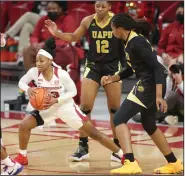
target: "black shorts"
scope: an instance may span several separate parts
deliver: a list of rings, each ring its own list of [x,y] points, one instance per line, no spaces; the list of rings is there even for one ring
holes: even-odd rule
[[[157,108],[156,105],[156,85],[154,81],[147,82],[139,81],[135,84],[135,85],[132,90],[128,95],[126,99],[124,100],[119,109],[114,116],[114,125],[117,126],[121,124],[122,123],[126,123],[135,115],[140,112],[141,113],[142,123],[142,124],[145,123],[150,124],[150,127],[155,127],[156,117]],[[163,97],[164,97],[166,89],[166,85],[164,81],[163,86]]]
[[[83,77],[83,78],[87,78],[92,80],[100,84],[101,78],[104,76],[110,75],[114,75],[118,73],[121,69],[121,65],[119,61],[118,60],[107,62],[108,63],[102,62],[92,62],[87,60],[85,67],[85,71]]]
[[[139,105],[147,109],[156,101],[156,86],[155,81],[143,81],[139,80],[135,85],[129,94],[128,93],[127,99],[134,102]],[[166,90],[166,82],[164,82],[163,85],[163,97],[164,97]]]

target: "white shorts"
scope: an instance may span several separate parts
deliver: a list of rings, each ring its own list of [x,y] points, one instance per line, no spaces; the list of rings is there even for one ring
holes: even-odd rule
[[[58,105],[52,107],[47,110],[39,111],[39,114],[44,121],[45,123],[49,123],[54,120],[54,119],[59,118],[64,122],[70,126],[72,128],[77,130],[83,126],[83,122],[88,120],[88,117],[80,110],[78,106],[73,103],[69,103],[67,104],[58,106]],[[38,117],[33,116],[36,118]],[[31,114],[33,115],[32,112]]]

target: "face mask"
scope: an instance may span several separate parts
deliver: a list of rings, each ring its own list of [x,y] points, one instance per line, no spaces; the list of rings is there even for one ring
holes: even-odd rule
[[[48,16],[50,20],[51,19],[53,21],[55,21],[58,17],[58,15],[59,17],[58,12],[48,12]]]
[[[184,23],[184,14],[177,14],[176,17],[177,21],[181,22],[179,23],[182,24]]]

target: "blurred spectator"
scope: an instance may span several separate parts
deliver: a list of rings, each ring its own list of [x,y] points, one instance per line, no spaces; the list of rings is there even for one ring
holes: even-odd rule
[[[158,53],[163,59],[164,60],[175,59],[181,54],[184,52],[184,42],[183,44],[184,38],[184,3],[182,3],[177,7],[176,14],[176,21],[175,21],[167,26],[163,31],[161,35],[160,40],[158,44]]]
[[[48,15],[46,16],[41,17],[41,18],[36,25],[34,31],[30,37],[30,41],[31,45],[25,48],[23,52],[24,62],[25,69],[28,70],[34,66],[35,66],[36,55],[38,51],[43,45],[44,43],[51,35],[47,28],[45,26],[45,20],[49,18],[53,21],[55,21],[61,32],[74,32],[76,28],[75,23],[75,22],[71,16],[66,13],[67,8],[66,6],[66,2],[64,1],[50,1],[48,4],[47,9]],[[80,75],[79,58],[83,58],[83,50],[79,48],[73,46],[69,43],[61,40],[62,39],[56,39],[56,56],[53,60],[64,69],[68,70],[71,77],[75,83],[77,87],[77,97],[75,102],[79,104],[80,96],[80,90],[81,86],[80,81]]]
[[[168,105],[168,110],[166,114],[160,113],[158,113],[158,119],[163,120],[165,120],[168,124],[173,125],[177,124],[179,120],[182,121],[183,121],[184,115],[184,95],[183,90],[184,80],[184,64],[182,61],[183,56],[180,56],[175,64],[172,64],[169,68],[169,75],[172,77],[173,81],[172,90],[170,91],[165,99]]]
[[[34,2],[32,1],[28,2],[24,1],[1,1],[1,19],[0,32],[3,33],[10,27],[25,13],[31,11],[34,6]]]
[[[34,28],[36,24],[40,18],[40,15],[46,14],[47,13],[43,7],[47,5],[46,2],[40,2],[36,1],[38,2],[34,2],[34,5],[32,9],[32,12],[27,12],[22,15],[5,33],[6,39],[13,38],[20,33],[19,43],[18,50],[19,54],[21,54],[24,47],[28,46],[29,45],[29,41],[30,35],[33,31]]]

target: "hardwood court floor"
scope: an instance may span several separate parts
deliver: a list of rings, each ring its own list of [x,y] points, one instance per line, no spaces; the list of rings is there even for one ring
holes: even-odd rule
[[[111,152],[107,149],[102,146],[97,142],[93,140],[90,140],[90,159],[82,162],[68,162],[68,156],[74,152],[77,148],[78,138],[78,132],[70,128],[60,120],[56,120],[56,124],[52,124],[45,126],[42,128],[37,128],[32,131],[32,135],[30,139],[28,150],[29,163],[24,169],[21,175],[62,175],[71,174],[75,175],[92,174],[109,174],[110,170],[120,166],[120,164],[115,162],[111,162],[110,159]],[[151,175],[154,169],[165,163],[165,161],[162,155],[159,151],[154,145],[147,134],[143,130],[140,124],[132,124],[134,123],[128,125],[130,126],[132,137],[132,142],[135,156],[138,160],[143,170],[143,175]],[[8,152],[12,157],[16,157],[16,152],[18,152],[18,126],[22,118],[24,118],[24,114],[18,113],[5,113],[1,112],[1,125],[3,133],[3,140],[5,145]],[[183,161],[183,127],[176,127],[160,126],[160,128],[164,133],[167,137],[169,143],[177,157]],[[95,126],[101,131],[112,137],[110,127],[108,121],[94,121]]]

